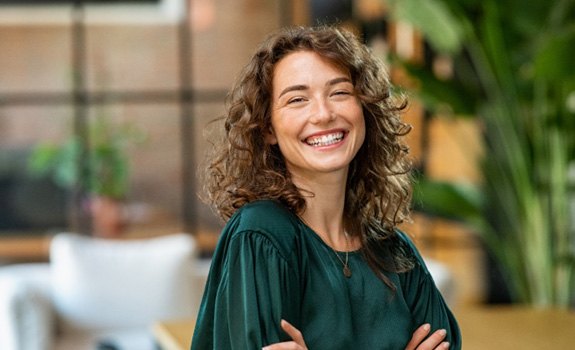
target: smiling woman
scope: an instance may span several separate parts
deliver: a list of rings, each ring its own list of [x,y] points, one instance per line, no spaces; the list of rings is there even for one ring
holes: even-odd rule
[[[287,169],[298,187],[304,189],[323,176],[334,176],[337,171],[342,179],[347,178],[348,165],[357,153],[365,138],[365,127],[361,105],[355,93],[349,73],[312,51],[299,51],[290,54],[277,63],[273,80],[273,90],[270,134],[267,141],[271,144],[277,144],[284,158]]]
[[[299,27],[280,30],[263,42],[241,74],[230,95],[223,139],[217,143],[205,176],[209,201],[227,221],[214,256],[192,343],[192,349],[310,349],[436,349],[461,349],[460,333],[455,319],[445,303],[420,255],[407,235],[397,230],[397,225],[409,216],[410,186],[408,152],[402,138],[410,129],[399,117],[406,104],[392,95],[387,76],[380,62],[351,33],[331,27]]]

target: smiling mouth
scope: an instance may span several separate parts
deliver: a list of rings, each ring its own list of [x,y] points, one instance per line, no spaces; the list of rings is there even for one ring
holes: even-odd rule
[[[334,144],[343,140],[344,136],[344,132],[335,132],[337,133],[323,135],[319,136],[313,136],[306,139],[303,141],[307,144],[316,147],[328,146]]]

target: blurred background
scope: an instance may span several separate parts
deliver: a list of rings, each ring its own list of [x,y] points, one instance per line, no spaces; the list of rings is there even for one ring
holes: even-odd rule
[[[448,303],[457,310],[494,305],[520,305],[539,310],[571,310],[575,302],[575,96],[575,3],[571,0],[500,1],[490,0],[98,0],[88,1],[0,0],[0,265],[50,264],[52,238],[62,232],[121,241],[152,239],[183,231],[194,240],[196,259],[206,266],[223,223],[197,198],[202,186],[196,175],[212,138],[210,121],[223,114],[226,93],[257,44],[272,30],[283,26],[327,23],[340,25],[357,33],[387,65],[396,88],[409,95],[410,107],[405,119],[414,127],[408,138],[416,172],[413,222],[402,227],[413,236],[422,253],[445,272]],[[517,320],[542,319],[565,339],[569,339],[567,324],[545,315],[522,314],[494,323],[509,324]],[[483,314],[461,313],[462,322],[490,323]],[[571,311],[562,311],[560,317],[573,317]],[[536,343],[559,348],[555,343]]]

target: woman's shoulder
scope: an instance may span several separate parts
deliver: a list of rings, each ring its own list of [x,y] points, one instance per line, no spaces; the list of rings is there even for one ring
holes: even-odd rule
[[[265,240],[276,246],[276,248],[287,252],[292,251],[296,242],[300,227],[298,219],[289,209],[279,202],[271,200],[258,200],[247,204],[237,210],[228,222],[224,231],[228,234],[230,239],[240,236],[249,235],[254,235],[260,240]]]
[[[396,244],[397,244],[410,252],[415,253],[417,252],[417,249],[411,237],[405,232],[401,230],[396,228],[394,231],[394,237],[396,237]]]
[[[287,229],[297,226],[298,222],[297,217],[285,206],[277,201],[269,200],[258,200],[245,205],[234,214],[240,221],[240,227],[246,227],[250,229],[272,230]]]
[[[411,236],[404,232],[400,230],[396,229],[395,233],[397,244],[396,248],[398,252],[408,259],[413,264],[412,268],[408,269],[409,274],[417,274],[421,273],[424,275],[429,274],[425,262],[421,253],[418,249],[414,241]]]
[[[395,235],[397,238],[397,243],[400,248],[404,251],[406,255],[413,258],[417,260],[422,260],[421,255],[414,241],[410,235],[403,231],[396,229],[395,231]]]
[[[392,237],[391,243],[396,256],[403,257],[404,261],[409,261],[415,267],[422,264],[422,258],[420,253],[412,237],[407,233],[397,228],[396,228]]]

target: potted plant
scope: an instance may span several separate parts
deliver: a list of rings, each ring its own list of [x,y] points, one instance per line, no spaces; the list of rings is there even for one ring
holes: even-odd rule
[[[400,62],[420,83],[419,95],[429,110],[435,114],[477,118],[483,130],[485,154],[481,164],[483,183],[474,190],[460,184],[438,183],[424,177],[416,194],[421,194],[415,203],[420,209],[467,223],[478,233],[498,263],[508,284],[513,301],[544,307],[552,306],[567,307],[574,302],[575,286],[575,225],[572,213],[575,197],[575,74],[572,65],[575,54],[575,28],[571,20],[575,14],[575,2],[567,0],[522,2],[487,0],[456,1],[452,0],[385,0],[395,18],[410,23],[420,31],[437,54],[450,58],[453,68],[451,77],[438,78],[430,67]]]
[[[85,141],[80,139],[77,135],[73,135],[58,144],[50,143],[38,144],[33,151],[29,163],[29,168],[32,173],[38,176],[51,176],[57,185],[69,190],[78,189],[86,194],[85,208],[89,211],[92,221],[93,234],[97,236],[116,236],[120,235],[125,225],[122,213],[123,204],[129,188],[129,159],[127,153],[130,146],[142,139],[142,134],[129,124],[113,125],[107,117],[100,116],[88,128],[88,137]],[[80,163],[83,155],[87,155],[87,170],[83,179],[80,175],[82,167]]]

